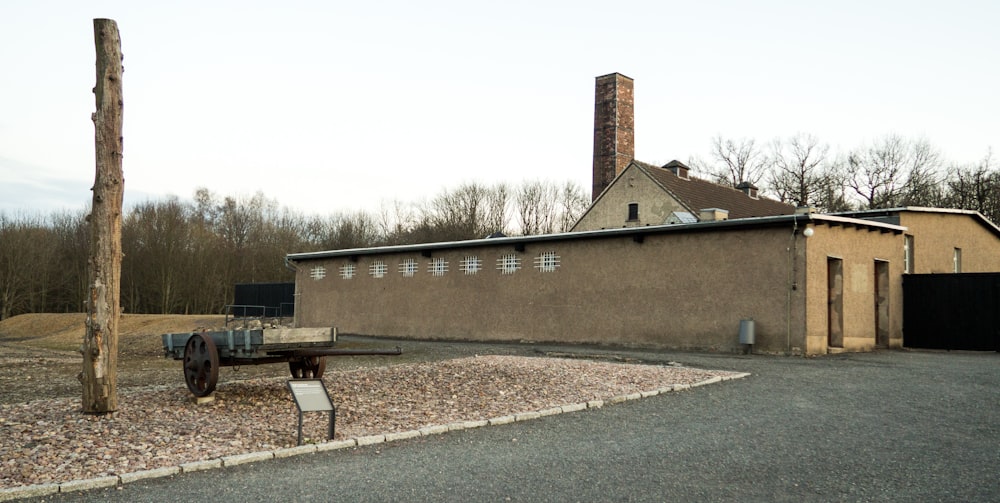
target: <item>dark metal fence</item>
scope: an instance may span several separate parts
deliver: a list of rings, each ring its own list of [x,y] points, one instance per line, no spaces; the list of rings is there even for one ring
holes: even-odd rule
[[[958,274],[912,274],[903,276],[903,294],[904,298],[903,343],[905,347],[916,348],[958,350],[1000,351],[1000,273],[962,273]]]
[[[255,317],[290,317],[294,315],[294,301],[295,283],[256,283],[252,284],[236,284],[235,289],[233,315],[244,318]]]

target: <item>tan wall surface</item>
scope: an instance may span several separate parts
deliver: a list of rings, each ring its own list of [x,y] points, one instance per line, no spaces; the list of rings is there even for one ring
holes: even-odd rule
[[[448,273],[438,278],[427,272],[430,259],[417,253],[358,257],[356,264],[347,258],[314,259],[297,264],[299,326],[336,326],[343,333],[399,337],[482,340],[517,340],[620,344],[739,352],[739,321],[751,317],[756,323],[756,351],[779,352],[804,345],[804,290],[790,291],[790,229],[766,229],[648,235],[641,244],[626,236],[527,244],[523,254],[510,245],[433,251],[433,257],[448,261]],[[523,268],[512,275],[503,275],[496,269],[499,255],[516,252]],[[560,257],[556,272],[541,272],[533,266],[540,253],[552,251]],[[477,255],[484,268],[473,276],[459,270],[462,258]],[[398,264],[407,259],[416,260],[420,267],[415,277],[402,277]],[[367,273],[373,260],[384,260],[388,269],[385,278],[375,279]],[[337,275],[341,266],[353,263],[357,266],[357,276],[346,281]],[[324,264],[327,277],[317,280],[309,278],[312,267]]]
[[[582,231],[663,224],[672,211],[686,211],[645,173],[634,165],[629,165],[619,179],[587,213],[582,217],[573,230]],[[639,222],[627,222],[628,203],[639,203]]]
[[[867,351],[875,348],[875,263],[877,259],[889,262],[889,315],[889,347],[900,347],[902,343],[902,307],[903,235],[879,232],[853,226],[813,225],[814,235],[806,239],[808,269],[807,286],[809,302],[807,308],[808,354],[825,354],[828,349],[828,295],[827,266],[828,258],[835,257],[843,260],[844,304],[843,308],[844,328],[843,351]]]
[[[1000,272],[1000,239],[971,216],[963,214],[935,213],[904,211],[900,213],[900,224],[908,228],[908,234],[914,235],[914,273],[949,273],[954,272],[953,254],[956,247],[962,249],[962,272]]]

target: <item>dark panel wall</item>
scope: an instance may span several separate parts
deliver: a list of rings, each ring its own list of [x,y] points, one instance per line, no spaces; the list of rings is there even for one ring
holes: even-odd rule
[[[968,273],[964,274],[927,274],[905,275],[903,279],[904,299],[904,346],[914,348],[960,350],[1000,350],[1000,273]]]

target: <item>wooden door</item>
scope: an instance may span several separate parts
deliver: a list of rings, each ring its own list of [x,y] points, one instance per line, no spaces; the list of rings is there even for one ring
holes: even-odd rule
[[[828,346],[836,348],[842,348],[844,344],[843,321],[843,263],[842,259],[834,258],[828,258]]]
[[[889,342],[890,317],[889,310],[889,262],[881,260],[875,260],[874,286],[875,332],[875,341],[876,347],[888,348]]]

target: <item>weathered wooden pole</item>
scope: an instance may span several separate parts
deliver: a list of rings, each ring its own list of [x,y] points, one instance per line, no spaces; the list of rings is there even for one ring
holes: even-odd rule
[[[83,413],[102,414],[116,411],[118,407],[117,384],[118,325],[120,315],[121,231],[124,180],[122,168],[123,136],[122,59],[120,38],[116,21],[108,19],[94,19],[94,29],[96,52],[96,112],[91,116],[95,126],[96,174],[93,189],[92,210],[89,217],[91,228],[91,251],[89,262],[88,312],[84,342],[81,348],[83,355]]]

